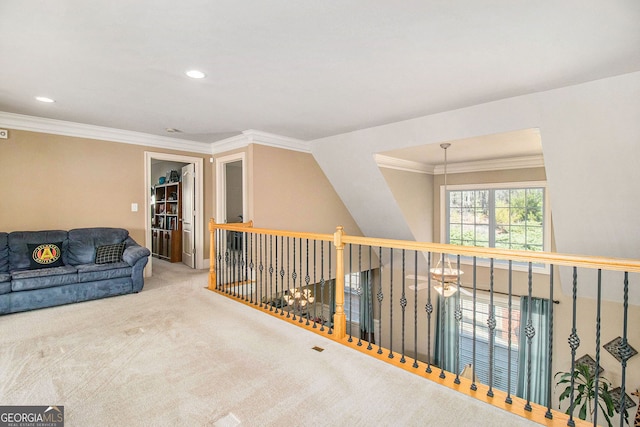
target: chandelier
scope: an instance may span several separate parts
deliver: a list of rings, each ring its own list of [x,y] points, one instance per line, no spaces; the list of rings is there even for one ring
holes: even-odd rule
[[[433,287],[439,294],[446,298],[454,294],[458,289],[457,284],[461,275],[464,274],[462,270],[452,268],[448,255],[446,255],[446,268],[443,264],[441,267],[442,260],[445,256],[439,260],[437,266],[434,268],[430,269],[431,279],[437,283]],[[443,143],[439,145],[444,151],[444,201],[445,205],[448,205],[447,185],[447,149],[452,145],[449,143]],[[445,207],[445,213],[448,209],[448,206]]]
[[[315,299],[311,294],[311,290],[307,288],[295,288],[288,291],[284,294],[283,298],[287,305],[291,306],[294,311],[298,311],[302,313],[306,311],[308,306],[314,303]]]

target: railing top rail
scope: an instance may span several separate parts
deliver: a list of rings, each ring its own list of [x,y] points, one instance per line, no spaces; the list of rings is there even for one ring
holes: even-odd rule
[[[252,226],[252,222],[244,223],[238,223],[218,224],[210,220],[210,227],[225,230],[243,232],[249,232],[259,234],[264,234],[278,236],[299,238],[312,240],[327,241],[333,241],[335,235],[331,234],[301,232],[282,230],[255,228]]]
[[[560,266],[579,267],[612,271],[620,271],[632,273],[640,273],[640,260],[583,255],[567,254],[548,252],[527,251],[453,245],[449,244],[409,241],[356,236],[352,236],[342,233],[341,242],[345,244],[351,244],[399,249],[413,250],[421,252],[427,252],[442,253],[481,258],[491,258],[503,260],[510,260],[520,262],[530,262],[540,264],[551,264]],[[246,232],[249,227],[253,233],[326,241],[334,241],[334,234],[310,233],[292,231],[257,228],[252,228],[252,222],[244,223],[218,224],[212,219],[209,227],[233,231]]]
[[[420,242],[342,235],[342,241],[346,244],[354,244],[429,252],[450,254],[482,258],[490,258],[542,264],[550,264],[562,266],[579,267],[617,271],[640,273],[640,260],[581,255],[566,254],[537,251],[509,250],[494,248],[464,246],[436,243]]]

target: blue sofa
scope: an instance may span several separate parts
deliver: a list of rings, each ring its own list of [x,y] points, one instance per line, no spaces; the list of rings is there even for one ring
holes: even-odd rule
[[[83,228],[67,231],[60,230],[0,232],[0,315],[102,298],[111,296],[138,292],[142,290],[144,282],[143,271],[150,254],[148,249],[137,244],[129,235],[128,230],[117,228]]]

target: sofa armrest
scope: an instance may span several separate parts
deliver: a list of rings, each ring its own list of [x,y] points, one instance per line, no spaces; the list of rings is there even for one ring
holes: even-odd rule
[[[129,264],[130,266],[134,266],[139,259],[147,257],[151,254],[148,248],[137,245],[132,245],[125,248],[123,255],[123,260]]]

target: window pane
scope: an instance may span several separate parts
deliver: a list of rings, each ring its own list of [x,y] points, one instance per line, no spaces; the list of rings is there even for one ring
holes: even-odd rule
[[[507,189],[457,190],[449,192],[450,209],[448,211],[449,243],[485,247],[491,245],[499,248],[541,251],[544,247],[544,188],[509,188]]]
[[[475,205],[475,192],[473,191],[463,191],[462,194],[462,206],[466,208],[473,208]]]
[[[498,208],[507,207],[510,205],[509,200],[509,190],[496,190],[495,193],[495,199],[496,207]]]
[[[476,228],[476,235],[475,237],[476,245],[479,246],[487,247],[489,242],[489,226],[487,225],[478,225]]]
[[[462,203],[461,202],[461,192],[457,191],[452,191],[450,192],[449,193],[450,203],[450,207],[460,207]]]
[[[506,225],[510,224],[510,215],[509,208],[507,207],[499,207],[501,208],[496,208],[496,224],[501,225]]]
[[[487,209],[476,209],[475,214],[475,223],[478,224],[489,224],[489,213]]]

